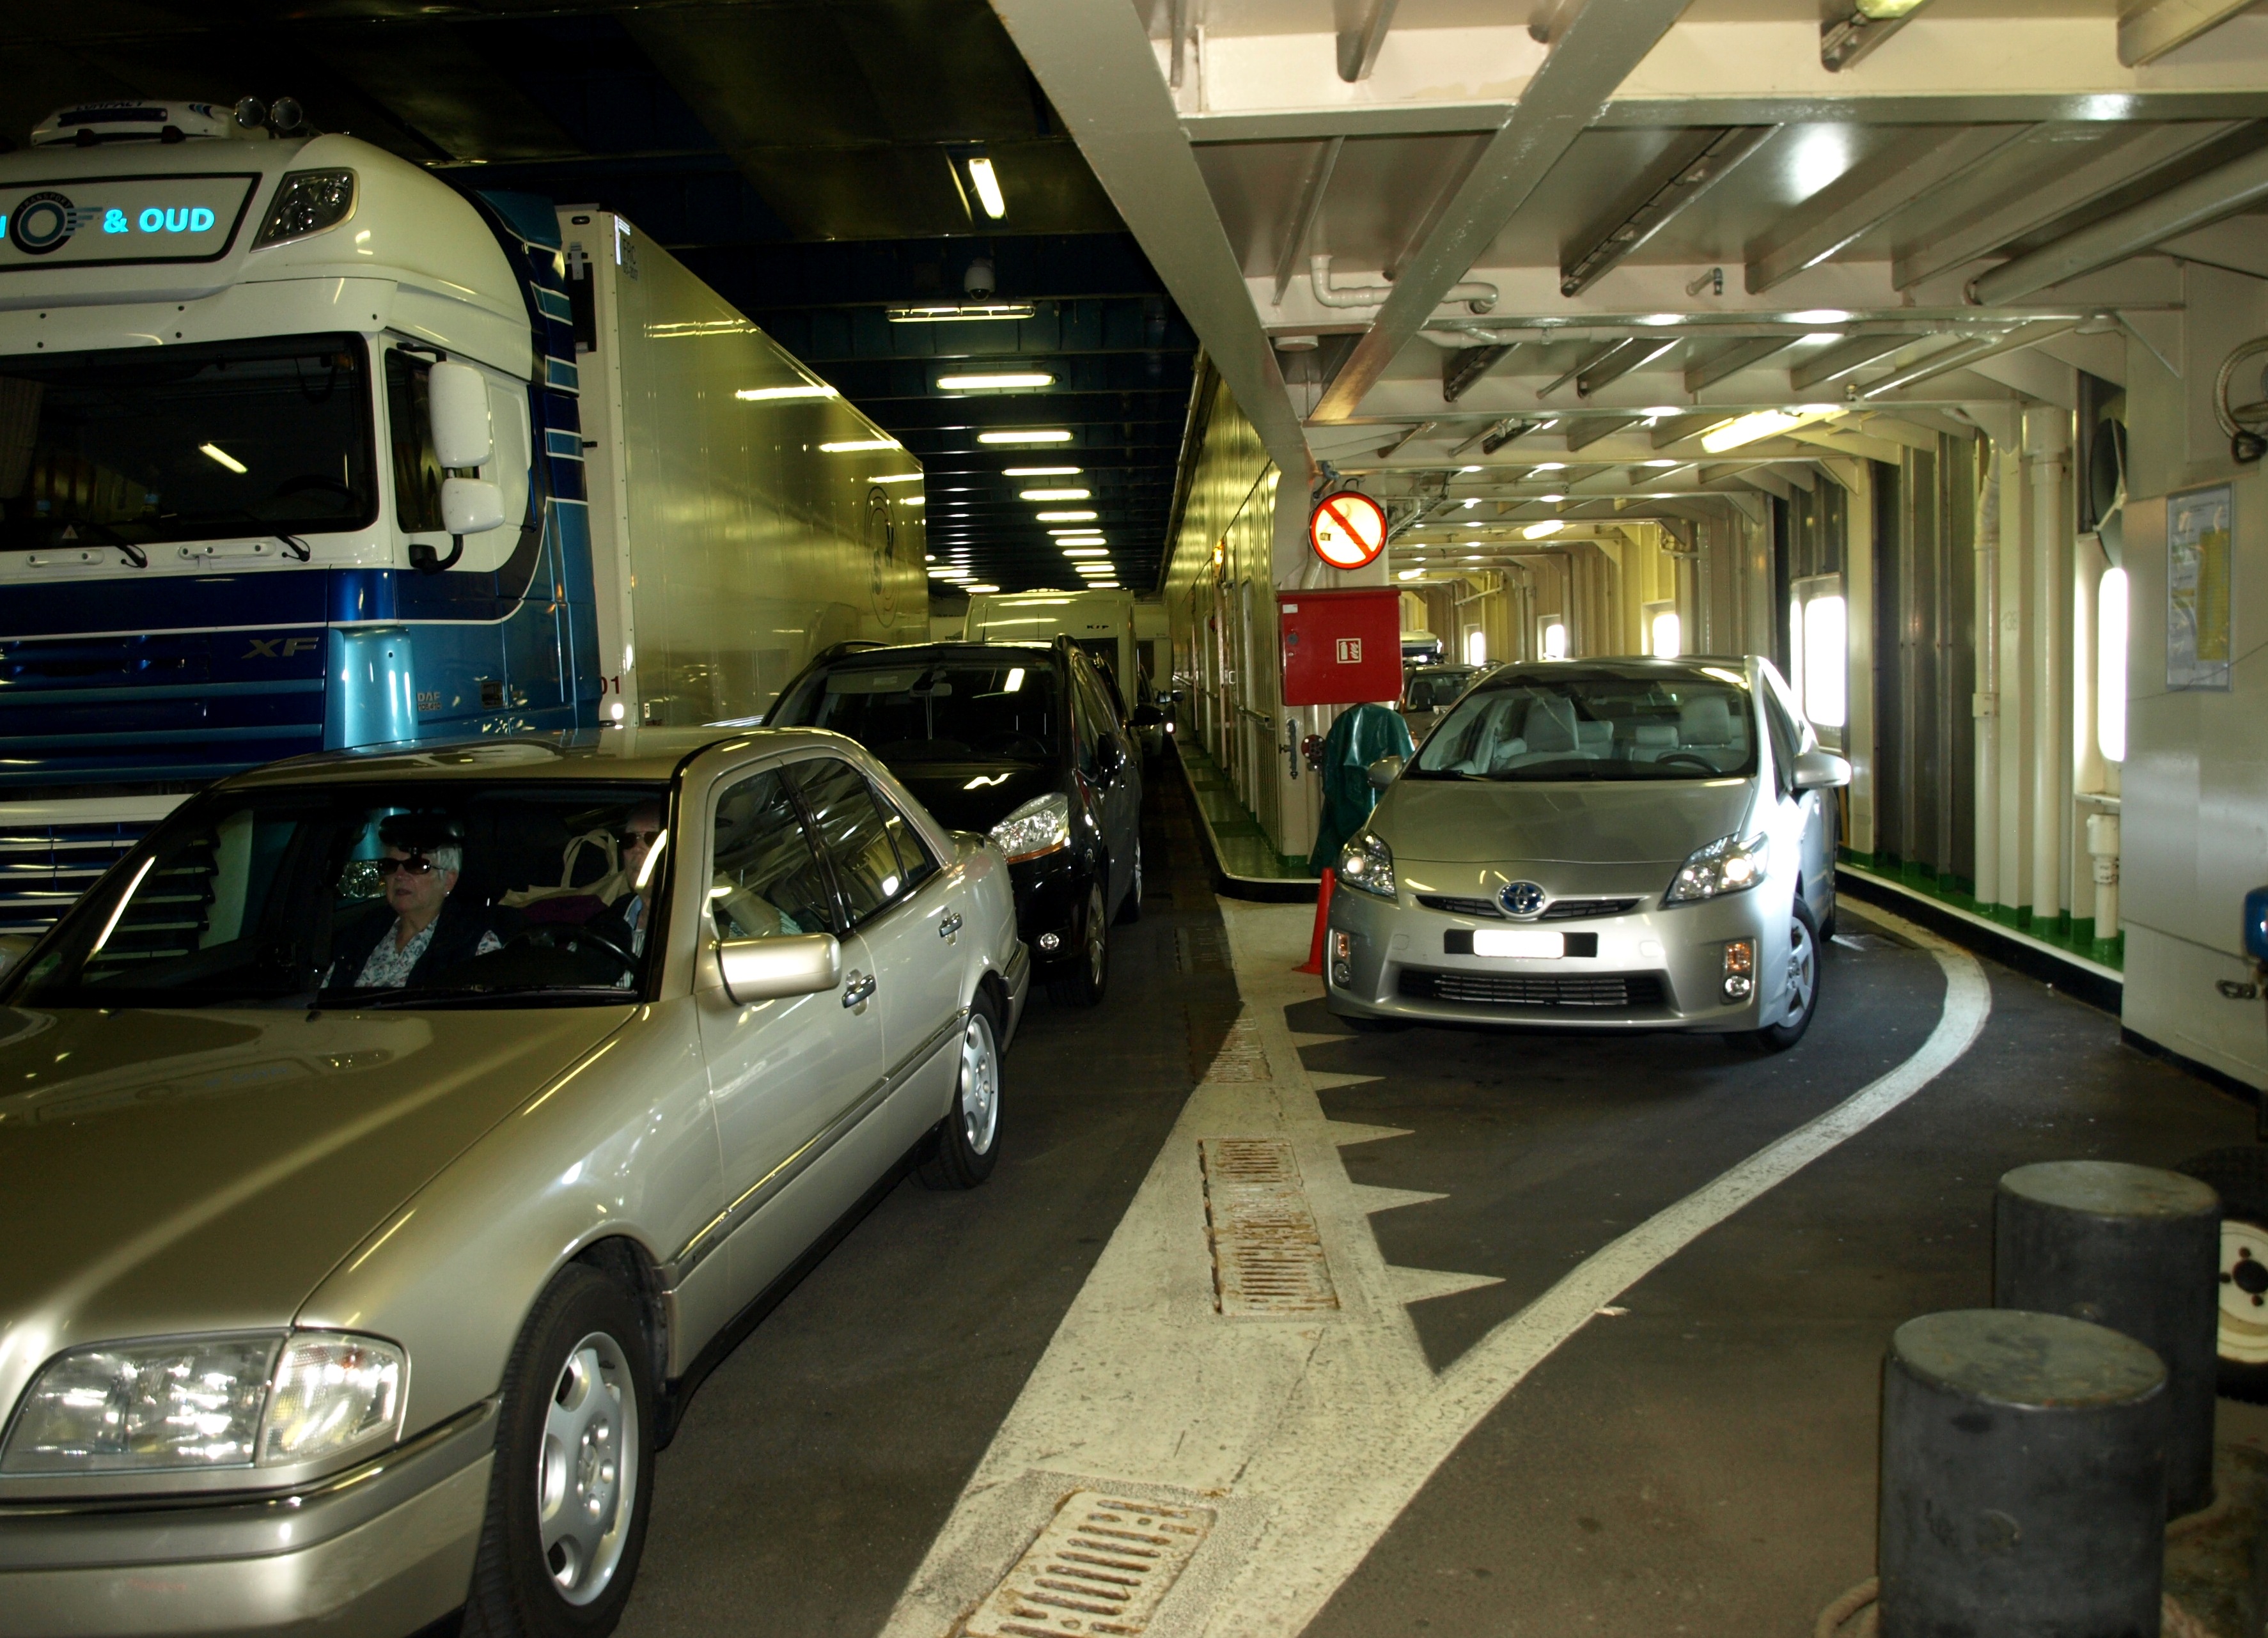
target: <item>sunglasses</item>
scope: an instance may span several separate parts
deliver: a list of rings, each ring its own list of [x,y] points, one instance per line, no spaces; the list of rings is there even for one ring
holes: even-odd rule
[[[624,847],[636,846],[652,847],[665,833],[659,829],[626,829],[616,834],[618,841]]]
[[[414,855],[407,858],[381,857],[375,862],[376,871],[382,879],[400,872],[420,877],[432,873],[437,868],[431,860],[422,855]]]

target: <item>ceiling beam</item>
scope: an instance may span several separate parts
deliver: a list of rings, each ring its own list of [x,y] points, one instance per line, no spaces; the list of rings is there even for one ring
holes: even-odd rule
[[[1624,342],[1609,357],[1601,362],[1596,368],[1586,371],[1577,376],[1576,387],[1579,397],[1588,397],[1591,393],[1629,373],[1649,365],[1681,344],[1683,338],[1673,334],[1660,338]]]
[[[1868,385],[1858,395],[1864,400],[1881,400],[1910,386],[2004,352],[2024,347],[2073,328],[2073,320],[2045,320],[2020,326],[1999,337],[1959,342],[1893,371],[1890,375]]]
[[[1274,271],[1273,300],[1280,307],[1288,287],[1306,266],[1307,250],[1314,223],[1345,142],[1342,136],[1325,141],[1304,179],[1291,228],[1278,253]]]
[[[1793,345],[1801,335],[1756,337],[1740,341],[1711,356],[1688,364],[1683,373],[1686,392],[1693,394]]]
[[[1340,80],[1351,84],[1369,77],[1392,21],[1398,0],[1335,0],[1335,17],[1336,26],[1336,64]]]
[[[1645,243],[1752,152],[1773,127],[1743,127],[1681,133],[1654,166],[1619,198],[1597,225],[1578,236],[1561,255],[1561,296],[1573,297]]]
[[[2039,176],[2028,173],[1999,196],[1970,211],[1927,228],[1910,242],[1893,247],[1892,286],[1903,290],[1994,251],[2238,129],[2235,121],[2186,121],[2126,129],[2111,126],[2086,158],[2055,165],[2052,187],[2041,187]],[[2044,157],[2056,155],[2051,126],[2042,146]]]
[[[2145,0],[2145,4],[2124,10],[2117,24],[2117,56],[2122,65],[2131,68],[2146,64],[2248,10],[2253,0]]]
[[[1628,417],[1594,416],[1571,424],[1566,434],[1566,447],[1571,452],[1580,451],[1637,422],[1643,417],[1632,415]]]
[[[2024,133],[2021,126],[1926,128],[1917,129],[1880,155],[1856,166],[1791,212],[1745,249],[1746,288],[1752,294],[1764,292],[1835,253],[1886,219],[1965,172]]]
[[[1800,393],[1815,386],[1833,382],[1924,337],[1913,334],[1864,334],[1802,359],[1789,372],[1790,389]]]
[[[1660,40],[1684,10],[1688,0],[1594,0],[1572,18],[1508,118],[1476,158],[1418,252],[1399,269],[1392,293],[1311,413],[1312,421],[1331,422],[1352,415],[1366,393],[1594,118],[1607,99]],[[1079,0],[1061,9],[1079,12],[1115,9],[1130,19],[1133,10],[1122,0]],[[993,0],[1004,16],[1046,8],[1046,0]],[[1076,107],[1057,98],[1058,108]]]
[[[1822,67],[1833,73],[1854,66],[1895,33],[1928,2],[1920,0],[1907,11],[1881,18],[1870,17],[1858,0],[1830,0],[1820,25],[1820,60]]]
[[[1123,0],[992,0],[992,7],[1113,203],[1145,251],[1278,469],[1303,487],[1313,464],[1276,358],[1189,142],[1138,11]]]

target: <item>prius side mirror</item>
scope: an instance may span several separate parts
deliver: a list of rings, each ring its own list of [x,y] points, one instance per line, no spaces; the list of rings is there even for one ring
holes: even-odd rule
[[[1852,777],[1852,765],[1841,756],[1822,750],[1814,750],[1800,753],[1795,759],[1793,772],[1793,785],[1798,790],[1848,786]]]
[[[841,981],[841,947],[834,935],[822,934],[729,940],[717,945],[720,973],[726,994],[735,1003],[741,1005],[831,990]]]
[[[1388,755],[1368,765],[1366,773],[1369,782],[1374,790],[1384,791],[1400,776],[1403,768],[1403,759],[1398,755]]]
[[[428,407],[433,445],[438,464],[445,468],[472,468],[488,462],[493,452],[493,435],[486,378],[478,370],[462,364],[444,362],[432,364],[428,377]]]

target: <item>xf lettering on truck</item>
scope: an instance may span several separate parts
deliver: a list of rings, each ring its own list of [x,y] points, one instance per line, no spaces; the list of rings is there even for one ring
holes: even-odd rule
[[[250,646],[241,657],[247,659],[256,657],[290,657],[319,647],[320,639],[310,636],[297,636],[288,638],[249,639]]]

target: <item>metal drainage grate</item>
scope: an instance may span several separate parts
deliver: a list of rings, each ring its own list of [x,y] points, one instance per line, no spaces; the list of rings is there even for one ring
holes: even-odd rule
[[[1225,1316],[1304,1315],[1336,1310],[1339,1305],[1319,1235],[1289,1143],[1278,1139],[1213,1138],[1200,1140],[1208,1236],[1213,1258],[1216,1307]]]
[[[1225,973],[1232,970],[1231,954],[1224,929],[1217,924],[1201,923],[1175,929],[1176,963],[1182,973]]]
[[[1065,1634],[1124,1635],[1142,1634],[1208,1532],[1215,1517],[1211,1509],[1164,1507],[1093,1491],[1079,1491],[1065,1499],[1055,1517],[962,1629],[970,1638],[1063,1638]]]
[[[1186,1010],[1191,1078],[1195,1082],[1233,1083],[1270,1082],[1272,1076],[1256,1020],[1244,1015],[1224,1019],[1225,1008],[1193,1006]]]

